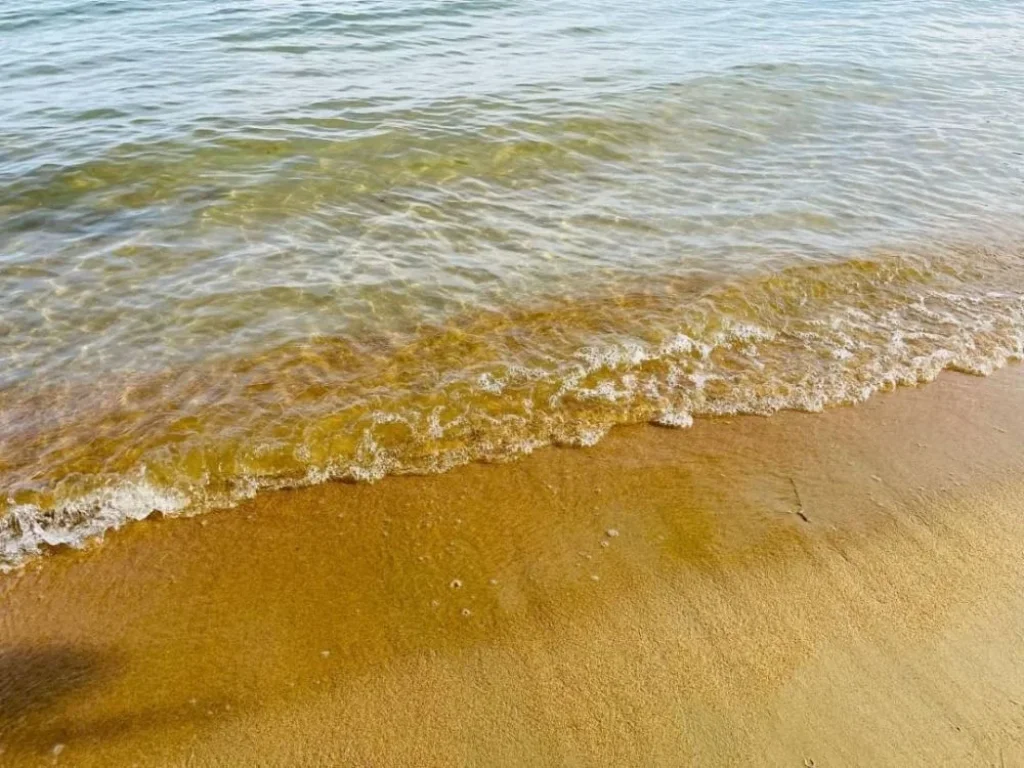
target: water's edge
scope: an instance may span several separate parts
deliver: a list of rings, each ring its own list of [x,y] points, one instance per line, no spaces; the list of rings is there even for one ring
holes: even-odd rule
[[[666,280],[662,289],[504,315],[488,315],[367,351],[329,340],[278,350],[276,354],[122,389],[123,382],[98,400],[74,389],[41,410],[40,393],[4,393],[6,476],[18,483],[0,511],[0,564],[9,569],[54,546],[79,547],[111,530],[153,514],[188,514],[232,506],[262,490],[306,486],[333,480],[376,481],[389,475],[438,473],[475,461],[506,461],[549,445],[591,446],[615,425],[645,423],[687,428],[695,418],[737,414],[769,415],[781,410],[819,411],[829,406],[859,403],[879,391],[931,381],[945,369],[985,375],[1024,355],[1024,294],[1011,287],[1022,283],[1019,247],[997,249],[963,248],[928,254],[889,253],[822,266],[806,265],[702,287]]]

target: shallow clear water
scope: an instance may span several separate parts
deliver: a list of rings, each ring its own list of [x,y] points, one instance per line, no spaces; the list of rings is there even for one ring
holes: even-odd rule
[[[782,1],[692,2],[420,0],[272,2],[7,0],[0,9],[0,555],[7,563],[48,543],[76,542],[129,518],[230,503],[262,487],[442,469],[473,459],[502,459],[547,443],[590,443],[613,424],[642,420],[685,426],[694,415],[806,408],[859,400],[878,389],[931,378],[945,366],[982,372],[1021,354],[1024,325],[1024,218],[1024,8],[1015,0]]]

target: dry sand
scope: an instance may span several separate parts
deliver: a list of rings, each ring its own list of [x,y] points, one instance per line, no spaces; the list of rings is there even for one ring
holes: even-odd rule
[[[807,766],[1024,766],[1024,371],[1015,367],[984,380],[949,373],[933,384],[823,413],[705,421],[686,431],[641,427],[618,429],[594,449],[548,449],[515,464],[466,467],[443,476],[389,479],[375,486],[330,485],[263,496],[244,507],[193,518],[135,524],[85,552],[58,552],[0,579],[0,764],[98,766],[570,766],[750,765]]]

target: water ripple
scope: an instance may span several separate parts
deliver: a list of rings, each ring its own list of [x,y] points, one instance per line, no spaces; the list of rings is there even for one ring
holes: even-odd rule
[[[679,334],[716,349],[735,389],[715,396],[748,411],[838,401],[951,365],[983,370],[1016,353],[1019,244],[1024,230],[1024,15],[1017,0],[897,0],[893,2],[602,0],[375,0],[282,2],[7,0],[0,8],[0,401],[0,482],[8,509],[21,508],[18,537],[43,520],[79,532],[122,517],[127,476],[151,503],[192,505],[196,490],[316,476],[442,465],[547,441],[580,437],[622,420],[657,418],[681,423],[707,405],[667,369],[689,354],[670,346]],[[867,281],[851,264],[877,264],[878,249],[928,254],[919,272],[898,274],[902,291]],[[821,280],[783,278],[817,271],[876,298],[877,305],[820,304]],[[31,415],[48,396],[70,404],[54,423]],[[230,370],[248,383],[240,388],[216,375]],[[710,321],[688,302],[720,312]],[[970,244],[950,261],[951,243]],[[741,379],[760,365],[764,380]],[[821,330],[832,322],[846,337]]]

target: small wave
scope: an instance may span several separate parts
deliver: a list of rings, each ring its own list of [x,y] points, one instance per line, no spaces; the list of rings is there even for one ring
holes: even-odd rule
[[[155,487],[143,481],[131,481],[125,480],[77,498],[73,498],[48,509],[33,504],[13,505],[0,520],[0,568],[20,562],[25,556],[38,554],[46,549],[64,546],[79,547],[91,538],[100,537],[107,531],[118,529],[126,522],[144,519],[157,511],[167,514],[176,514],[188,508],[189,497],[177,490]]]
[[[888,254],[738,277],[715,284],[668,276],[617,284],[605,294],[551,301],[506,312],[482,312],[399,337],[329,338],[271,349],[261,355],[142,378],[97,383],[93,388],[12,388],[0,393],[0,472],[7,491],[0,505],[0,564],[10,567],[50,546],[76,546],[150,513],[189,514],[236,503],[262,490],[341,480],[371,483],[388,475],[442,472],[471,461],[505,461],[551,444],[591,446],[616,424],[645,422],[688,428],[696,417],[738,414],[768,415],[783,409],[810,411],[863,401],[877,391],[929,381],[948,368],[984,376],[1024,353],[1024,264],[1019,249],[946,249],[938,254]]]

